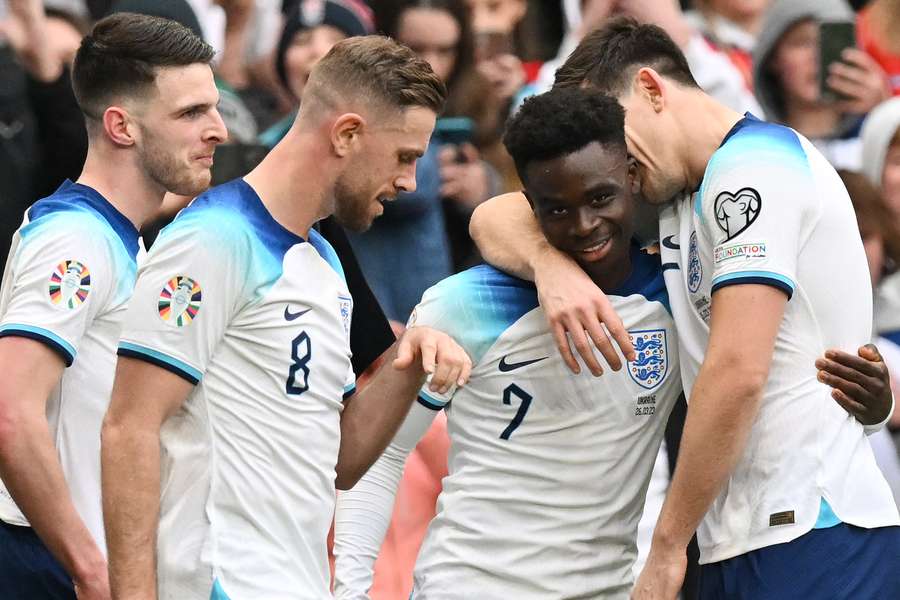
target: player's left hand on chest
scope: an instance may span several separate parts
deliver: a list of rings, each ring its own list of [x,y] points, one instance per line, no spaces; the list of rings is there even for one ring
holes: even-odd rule
[[[400,370],[408,368],[418,360],[422,369],[429,377],[429,389],[434,392],[445,394],[454,386],[464,385],[468,380],[472,367],[472,362],[465,350],[447,334],[428,327],[414,326],[406,330],[400,340],[396,357],[393,363],[394,368]]]
[[[857,356],[835,349],[826,351],[825,356],[816,360],[815,366],[819,370],[817,376],[819,381],[831,387],[833,399],[865,426],[883,422],[887,417],[892,405],[892,397],[889,372],[876,346],[870,343],[859,348]]]

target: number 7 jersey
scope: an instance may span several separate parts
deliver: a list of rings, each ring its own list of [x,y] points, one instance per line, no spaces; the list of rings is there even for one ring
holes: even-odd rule
[[[416,563],[414,599],[475,598],[627,598],[632,584],[631,566],[636,556],[635,537],[650,476],[670,410],[681,393],[676,334],[668,310],[659,260],[632,247],[633,271],[627,282],[608,296],[632,336],[639,359],[595,378],[586,369],[574,376],[561,359],[533,285],[483,265],[448,279],[428,291],[414,314],[415,322],[450,333],[471,355],[474,367],[469,383],[450,398],[437,396],[423,387],[419,402],[436,410],[446,405],[450,440],[449,474],[444,480],[437,510]]]

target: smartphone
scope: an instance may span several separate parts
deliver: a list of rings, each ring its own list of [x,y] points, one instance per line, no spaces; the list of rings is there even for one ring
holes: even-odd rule
[[[821,95],[824,100],[831,101],[840,100],[842,96],[827,86],[828,68],[832,63],[840,61],[843,51],[847,48],[856,47],[856,41],[855,24],[846,22],[821,22],[819,26],[819,82]]]
[[[467,117],[445,117],[437,119],[434,131],[434,135],[441,144],[452,144],[458,146],[472,141],[474,130],[474,124],[473,120]]]
[[[504,32],[485,31],[474,34],[475,46],[475,54],[478,61],[491,59],[504,54],[513,54],[513,42],[511,36]]]

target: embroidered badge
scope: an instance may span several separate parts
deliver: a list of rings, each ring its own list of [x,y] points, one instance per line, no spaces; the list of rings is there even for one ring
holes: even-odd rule
[[[77,308],[85,302],[90,292],[91,286],[91,280],[90,271],[85,263],[75,260],[65,260],[58,264],[49,279],[48,292],[51,303],[61,308],[71,310]]]
[[[161,291],[158,302],[158,310],[160,318],[165,322],[176,327],[183,327],[188,325],[197,317],[202,303],[202,290],[198,281],[186,276],[177,276],[170,279]]]

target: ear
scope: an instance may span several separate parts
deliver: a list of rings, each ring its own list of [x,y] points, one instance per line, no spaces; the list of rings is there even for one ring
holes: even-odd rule
[[[115,144],[119,146],[131,146],[135,144],[136,125],[133,121],[127,110],[118,106],[110,106],[104,112],[102,118],[102,123],[104,131],[108,138]]]
[[[356,148],[359,142],[359,137],[366,125],[365,119],[360,115],[356,113],[346,113],[341,115],[337,118],[332,126],[330,133],[330,138],[333,150],[338,157],[346,157],[352,150]]]
[[[663,78],[654,69],[647,67],[643,67],[638,70],[634,80],[635,91],[644,99],[648,102],[653,110],[658,113],[662,110],[665,104],[665,99],[666,87]]]

